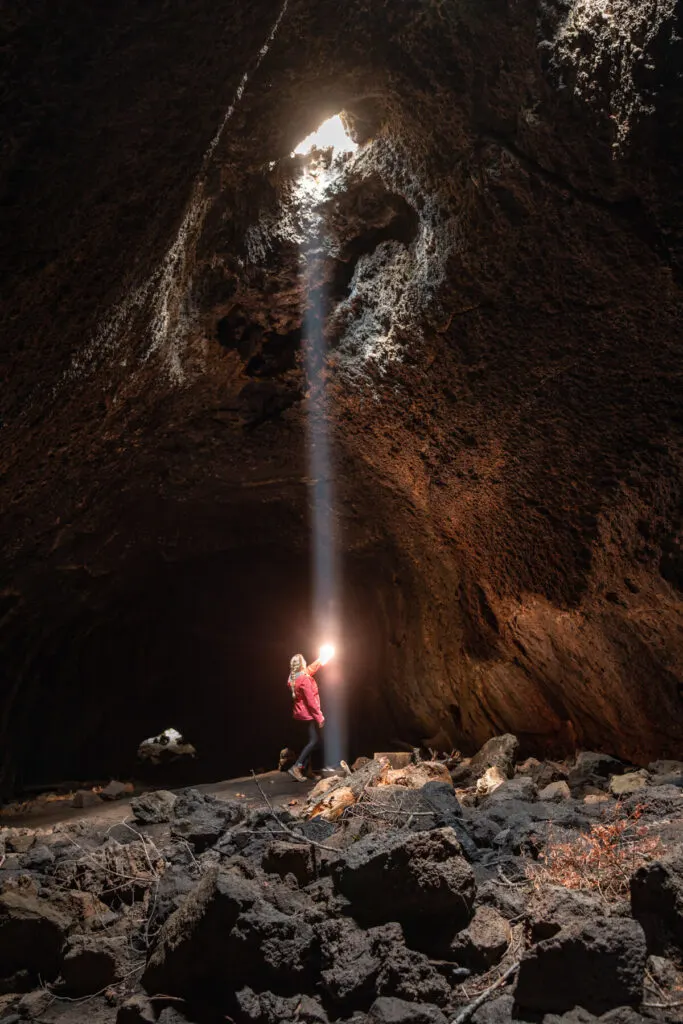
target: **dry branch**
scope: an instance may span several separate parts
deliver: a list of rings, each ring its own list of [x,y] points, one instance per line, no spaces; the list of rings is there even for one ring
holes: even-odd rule
[[[517,960],[514,964],[509,967],[499,978],[456,1016],[450,1024],[464,1024],[473,1014],[496,990],[500,988],[509,977],[518,970],[521,960]]]

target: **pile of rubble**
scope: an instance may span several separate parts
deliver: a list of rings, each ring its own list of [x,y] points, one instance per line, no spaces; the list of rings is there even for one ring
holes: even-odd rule
[[[448,1024],[506,1024],[514,1019],[547,1024],[636,1024],[640,1021],[681,1021],[683,996],[683,762],[658,762],[638,771],[602,754],[581,752],[571,764],[531,760],[516,764],[517,740],[509,735],[490,741],[474,758],[446,766],[437,762],[400,763],[393,757],[377,757],[315,787],[302,807],[274,809],[264,793],[262,808],[187,791],[147,793],[131,801],[131,822],[104,830],[81,822],[44,832],[5,829],[0,884],[0,1021],[77,1019],[123,1024],[231,1021],[255,1024]]]

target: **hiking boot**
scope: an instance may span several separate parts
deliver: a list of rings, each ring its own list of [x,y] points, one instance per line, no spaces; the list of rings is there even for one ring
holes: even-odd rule
[[[296,764],[288,770],[290,775],[299,783],[304,783],[307,781],[300,767]]]

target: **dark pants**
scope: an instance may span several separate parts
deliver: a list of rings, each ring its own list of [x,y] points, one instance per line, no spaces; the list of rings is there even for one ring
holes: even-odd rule
[[[303,769],[307,766],[313,752],[320,745],[320,730],[315,722],[312,720],[307,722],[301,722],[302,730],[305,726],[307,730],[307,742],[300,754],[296,762],[297,766]]]

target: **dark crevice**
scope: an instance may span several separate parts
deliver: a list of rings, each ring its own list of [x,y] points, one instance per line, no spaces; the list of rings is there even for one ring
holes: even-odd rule
[[[339,301],[348,296],[351,282],[359,259],[363,256],[372,253],[381,243],[393,240],[409,247],[416,237],[419,229],[419,216],[416,210],[412,207],[400,196],[388,197],[397,212],[386,225],[371,229],[347,242],[334,267],[330,291],[333,301]]]

